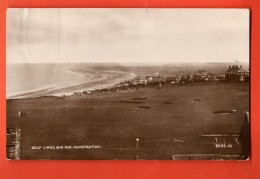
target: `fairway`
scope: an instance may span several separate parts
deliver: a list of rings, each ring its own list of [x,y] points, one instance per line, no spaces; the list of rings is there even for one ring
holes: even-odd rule
[[[238,138],[246,111],[249,111],[249,83],[215,83],[211,84],[167,87],[164,86],[160,89],[148,87],[111,93],[104,93],[92,94],[84,96],[69,96],[64,98],[52,97],[46,97],[26,99],[7,100],[7,128],[18,126],[21,130],[21,159],[99,159],[103,160],[110,159],[126,159],[135,160],[137,155],[139,159],[149,159],[147,160],[163,159],[170,160],[174,154],[207,154],[240,155],[241,149],[241,143]],[[30,117],[17,117],[18,111],[26,112],[30,112]],[[222,135],[217,138],[210,136],[214,134]],[[136,139],[139,138],[138,149]],[[224,144],[229,147],[220,147]]]

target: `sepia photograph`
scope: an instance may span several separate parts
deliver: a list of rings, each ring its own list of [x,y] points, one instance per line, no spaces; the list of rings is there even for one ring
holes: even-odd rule
[[[6,12],[6,160],[13,160],[249,160],[250,156],[250,10],[229,8],[224,9],[176,8],[36,8],[9,8]]]

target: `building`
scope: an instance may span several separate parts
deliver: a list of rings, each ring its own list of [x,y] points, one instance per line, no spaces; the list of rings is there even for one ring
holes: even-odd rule
[[[6,158],[8,159],[19,160],[20,158],[20,143],[21,129],[18,129],[17,127],[15,128],[7,128],[6,131]]]
[[[246,112],[245,115],[241,129],[240,134],[241,145],[242,151],[241,156],[242,154],[242,159],[247,159],[249,158],[250,148],[250,123],[249,118],[250,120],[250,116],[249,112]]]
[[[194,72],[193,79],[194,82],[201,82],[208,81],[208,77],[207,79],[208,75],[208,72],[207,71],[202,69],[203,70],[197,70]]]
[[[232,66],[230,65],[228,69],[225,73],[225,80],[228,81],[237,81],[235,82],[243,81],[249,81],[249,71],[247,70],[242,69],[242,66],[239,67],[238,65],[234,65]]]

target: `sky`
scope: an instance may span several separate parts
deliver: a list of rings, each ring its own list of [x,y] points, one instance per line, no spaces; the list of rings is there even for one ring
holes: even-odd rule
[[[7,10],[7,30],[6,34],[7,42],[6,47],[7,63],[172,63],[233,62],[237,60],[242,63],[249,63],[249,9],[243,9],[149,9],[97,9],[93,8],[83,9],[15,9],[12,8]]]

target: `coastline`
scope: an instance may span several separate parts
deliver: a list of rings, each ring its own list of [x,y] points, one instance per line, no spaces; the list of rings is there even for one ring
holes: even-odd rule
[[[86,90],[92,90],[108,88],[112,87],[124,81],[132,80],[138,76],[134,73],[123,72],[117,71],[105,71],[105,73],[109,73],[113,72],[117,74],[115,76],[109,77],[105,75],[100,77],[97,79],[88,80],[88,82],[87,82],[83,79],[86,78],[85,73],[77,72],[69,70],[68,69],[68,73],[79,76],[82,80],[76,82],[74,81],[67,82],[63,84],[58,84],[58,86],[53,85],[49,85],[36,89],[24,91],[20,92],[16,94],[7,95],[5,99],[19,99],[34,98],[44,96],[54,96],[71,95],[76,92],[82,92]]]

